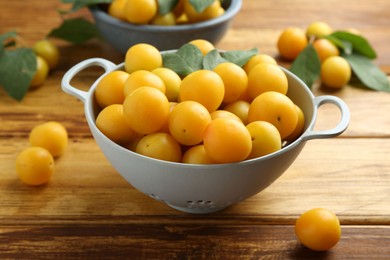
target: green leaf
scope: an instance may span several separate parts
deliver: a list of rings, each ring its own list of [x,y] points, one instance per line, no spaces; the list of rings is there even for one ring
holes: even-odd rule
[[[7,32],[3,34],[0,35],[0,42],[3,43],[6,39],[11,38],[15,38],[17,35],[18,34],[14,31],[11,31]]]
[[[15,31],[11,31],[6,33],[5,33],[1,35],[0,36],[0,58],[3,55],[4,51],[5,48],[11,44],[9,43],[5,44],[4,42],[8,39],[11,38],[15,38],[17,35]]]
[[[203,56],[200,50],[195,46],[191,44],[185,44],[178,49],[177,52],[169,52],[163,54],[163,61],[164,67],[170,68],[181,76],[185,76],[195,71],[202,69]]]
[[[71,11],[76,11],[84,7],[99,4],[106,3],[110,3],[114,0],[61,0],[61,2],[71,4],[73,4],[72,7]]]
[[[89,40],[96,37],[99,39],[100,35],[94,24],[90,22],[83,18],[75,18],[69,19],[64,21],[59,27],[52,30],[48,35],[48,37],[53,37],[65,40],[75,44],[79,44]]]
[[[23,99],[29,87],[31,81],[35,74],[36,70],[36,56],[31,48],[20,48],[13,50],[4,52],[0,59],[0,83],[8,94],[15,99],[19,101]]]
[[[254,55],[258,53],[258,50],[255,48],[248,51],[244,50],[240,50],[221,52],[217,50],[213,50],[208,53],[203,57],[202,53],[199,48],[192,44],[185,44],[176,51],[178,52],[168,52],[163,54],[163,61],[164,67],[167,67],[173,70],[181,76],[185,76],[195,71],[202,69],[206,69],[211,70],[215,68],[218,64],[225,62],[231,62],[236,64],[241,67]]]
[[[221,55],[218,50],[214,49],[206,54],[204,57],[203,61],[203,65],[204,69],[213,70],[217,65],[221,63],[228,62],[228,60],[224,59]]]
[[[336,31],[329,36],[334,37],[342,41],[346,41],[350,43],[352,46],[353,52],[358,53],[367,57],[371,59],[375,59],[377,56],[375,51],[367,40],[363,37],[362,36],[347,32],[343,31]]]
[[[159,12],[160,15],[164,15],[168,13],[173,10],[176,5],[178,4],[179,0],[157,0],[158,4]]]
[[[221,54],[222,58],[223,58],[230,62],[234,63],[239,66],[241,67],[245,65],[250,58],[255,55],[258,54],[258,49],[256,48],[254,48],[248,51],[244,50],[238,50],[222,52]]]
[[[349,41],[342,40],[336,37],[337,36],[329,35],[328,35],[324,37],[332,42],[335,45],[342,50],[345,54],[349,55],[352,54],[353,48],[352,43],[348,42]]]
[[[297,57],[292,64],[290,70],[293,73],[298,77],[310,88],[311,88],[313,84],[318,78],[320,74],[321,68],[321,63],[318,55],[312,44],[308,44],[305,48]]]
[[[61,0],[62,3],[71,4],[73,4],[79,0]]]
[[[196,11],[196,12],[200,13],[202,12],[215,1],[213,0],[189,0],[189,2],[193,7]]]
[[[191,64],[191,66],[193,70],[194,71],[202,69],[202,65],[203,55],[199,48],[191,44],[185,44],[178,49],[177,54],[187,60],[188,64]]]
[[[354,73],[365,86],[372,89],[381,91],[390,92],[390,84],[386,74],[381,71],[370,59],[362,55],[356,54],[349,55],[342,55],[349,63]]]

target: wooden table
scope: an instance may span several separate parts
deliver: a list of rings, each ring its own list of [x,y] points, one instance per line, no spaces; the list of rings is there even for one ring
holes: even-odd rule
[[[257,259],[262,257],[280,259],[310,258],[331,259],[390,259],[390,94],[347,86],[342,91],[332,92],[316,87],[314,91],[315,95],[331,94],[341,97],[351,109],[351,121],[348,130],[337,138],[309,141],[291,168],[279,179],[263,192],[221,212],[208,215],[192,215],[179,212],[146,196],[133,188],[111,167],[92,138],[84,117],[82,103],[61,91],[60,81],[65,72],[76,63],[91,57],[102,57],[119,64],[125,58],[106,43],[92,41],[83,45],[75,46],[56,41],[62,54],[59,67],[52,73],[43,86],[35,91],[30,91],[22,102],[15,101],[0,90],[0,259],[106,258],[211,259]],[[390,0],[356,0],[335,1],[287,0],[269,1],[245,0],[241,11],[235,19],[231,29],[217,47],[224,49],[249,49],[257,46],[262,52],[277,57],[276,41],[281,30],[289,26],[305,28],[310,22],[318,20],[328,21],[335,29],[356,28],[367,37],[379,54],[375,63],[390,74]],[[16,155],[28,145],[28,133],[34,125],[55,119],[65,125],[70,135],[70,144],[65,154],[56,160],[56,171],[50,183],[41,187],[27,187],[17,179],[14,166]],[[2,1],[0,3],[0,34],[15,28],[29,46],[43,37],[49,30],[59,25],[61,20],[56,10],[63,6],[56,0]],[[299,244],[294,234],[294,222],[300,214],[313,207],[324,207],[336,212],[342,224],[342,237],[338,245],[328,252],[318,253],[310,251]],[[330,105],[321,107],[317,125],[317,129],[329,129],[338,122],[337,110]],[[91,69],[79,74],[74,84],[86,89],[103,71]]]

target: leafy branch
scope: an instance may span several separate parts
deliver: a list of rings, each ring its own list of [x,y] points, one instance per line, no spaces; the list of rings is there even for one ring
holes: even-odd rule
[[[349,63],[353,72],[365,87],[375,90],[387,92],[390,92],[390,83],[385,73],[371,61],[377,57],[377,55],[375,51],[367,40],[362,36],[344,31],[337,31],[325,37],[325,38],[332,42],[340,51],[342,57],[344,57]],[[310,89],[314,82],[319,78],[321,70],[321,65],[319,57],[312,44],[310,42],[303,51],[297,57],[292,64],[290,70],[292,72],[305,82]]]

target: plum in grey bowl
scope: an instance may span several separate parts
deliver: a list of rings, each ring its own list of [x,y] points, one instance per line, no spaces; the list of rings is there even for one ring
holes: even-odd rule
[[[129,22],[120,20],[109,15],[103,5],[94,5],[89,7],[95,21],[95,24],[102,37],[117,50],[122,53],[126,52],[128,48],[138,43],[148,43],[156,47],[160,50],[176,49],[194,39],[204,39],[214,44],[218,43],[221,40],[228,30],[234,17],[239,11],[242,5],[242,0],[225,0],[221,3],[225,11],[222,15],[209,20],[193,23],[173,25],[171,26],[143,24],[133,24]]]

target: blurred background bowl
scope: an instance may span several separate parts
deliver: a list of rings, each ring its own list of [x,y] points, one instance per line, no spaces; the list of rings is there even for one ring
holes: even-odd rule
[[[288,79],[288,91],[287,96],[297,105],[301,108],[305,116],[305,125],[303,134],[294,141],[286,145],[280,150],[265,156],[236,163],[202,165],[168,162],[141,155],[119,145],[112,141],[101,132],[95,124],[96,118],[100,110],[95,100],[95,90],[99,81],[105,74],[115,70],[124,70],[124,63],[117,65],[107,60],[99,58],[91,58],[76,65],[65,74],[62,80],[62,89],[66,92],[79,99],[84,103],[84,113],[93,136],[103,153],[115,169],[134,187],[145,194],[178,210],[191,213],[209,213],[218,211],[248,198],[267,188],[285,172],[295,160],[305,145],[306,141],[313,139],[334,137],[340,134],[347,128],[350,118],[350,114],[347,106],[342,100],[334,96],[321,96],[315,97],[307,86],[297,77],[287,70],[283,69]],[[341,118],[339,122],[333,129],[316,131],[314,127],[317,117],[318,108],[325,103],[334,104],[341,111]],[[107,72],[94,82],[88,91],[77,89],[70,84],[71,80],[80,72],[92,66],[100,66]]]
[[[214,44],[218,43],[223,37],[229,28],[233,18],[239,11],[242,4],[242,0],[225,0],[222,5],[225,10],[224,14],[216,18],[206,21],[189,24],[185,24],[170,26],[148,25],[138,25],[119,20],[111,16],[100,6],[91,6],[90,10],[94,18],[96,26],[103,38],[121,53],[125,53],[129,47],[138,43],[148,43],[153,45],[160,50],[176,49],[194,39],[205,39]]]

